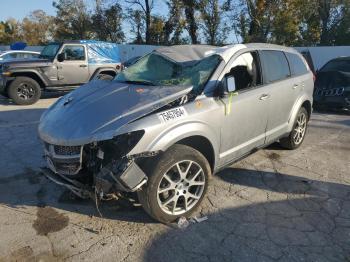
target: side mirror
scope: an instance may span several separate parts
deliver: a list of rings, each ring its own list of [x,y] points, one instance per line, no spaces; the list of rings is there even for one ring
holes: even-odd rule
[[[64,62],[62,61],[66,60],[66,53],[61,53],[57,55],[57,58],[58,62]]]
[[[234,92],[236,91],[235,78],[232,76],[228,76],[226,79],[226,86],[227,90],[229,93]]]

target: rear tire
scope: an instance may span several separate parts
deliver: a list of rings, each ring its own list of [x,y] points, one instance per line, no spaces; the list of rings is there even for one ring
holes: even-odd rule
[[[181,216],[188,217],[200,205],[206,193],[211,172],[209,164],[206,158],[199,152],[191,147],[185,145],[175,144],[155,159],[148,163],[145,170],[148,176],[148,182],[138,193],[138,198],[144,209],[150,216],[159,221],[165,223],[172,222]]]
[[[293,125],[293,128],[288,137],[287,137],[280,139],[280,145],[285,148],[288,149],[292,150],[298,148],[303,142],[306,134],[308,122],[308,114],[307,110],[303,107],[301,107],[298,112],[297,116]]]
[[[111,81],[115,78],[111,75],[107,74],[99,74],[97,77],[97,79],[107,81]]]
[[[30,105],[36,103],[40,98],[41,94],[41,90],[40,86],[36,81],[31,78],[27,77],[16,77],[14,81],[13,80],[9,86],[8,91],[9,98],[11,98],[16,104],[21,105]]]

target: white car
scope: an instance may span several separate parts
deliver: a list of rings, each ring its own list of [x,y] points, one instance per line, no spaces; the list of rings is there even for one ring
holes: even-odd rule
[[[27,59],[38,58],[40,54],[39,52],[30,51],[14,50],[10,50],[12,51],[8,51],[0,52],[0,61],[3,61],[17,59]]]

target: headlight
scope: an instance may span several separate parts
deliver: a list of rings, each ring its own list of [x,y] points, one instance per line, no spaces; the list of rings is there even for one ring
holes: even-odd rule
[[[137,130],[139,131],[134,131],[132,132],[119,135],[110,140],[99,142],[99,147],[103,150],[104,154],[104,158],[105,160],[112,159],[118,159],[128,154],[137,144],[141,139],[143,136],[145,132],[144,130]]]
[[[10,76],[11,74],[11,72],[7,71],[1,73],[3,74],[1,75],[6,76]]]

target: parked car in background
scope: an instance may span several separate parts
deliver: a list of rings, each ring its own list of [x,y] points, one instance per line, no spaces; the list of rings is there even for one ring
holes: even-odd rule
[[[327,63],[318,71],[317,70],[316,78],[314,94],[314,104],[316,108],[320,108],[340,110],[344,109],[346,110],[350,110],[350,57],[339,57],[331,60]]]
[[[0,52],[0,63],[6,61],[10,60],[23,59],[29,59],[38,58],[40,54],[39,52],[30,51],[26,51],[22,50],[21,51],[15,50],[10,50],[12,51],[8,51]]]
[[[3,63],[0,69],[0,93],[12,99],[16,104],[23,105],[33,104],[40,98],[42,90],[49,91],[65,91],[73,89],[93,79],[112,80],[121,69],[121,65],[119,55],[118,45],[111,43],[96,41],[71,41],[60,43],[50,43],[43,49],[38,59],[8,61]]]
[[[170,222],[182,216],[188,217],[200,204],[206,192],[211,175],[248,154],[277,141],[288,150],[298,148],[303,142],[312,109],[313,75],[302,56],[293,49],[280,46],[264,44],[249,44],[222,47],[187,45],[160,48],[145,56],[119,74],[110,82],[91,82],[61,98],[42,115],[39,126],[39,135],[44,144],[47,167],[43,171],[49,179],[71,190],[81,197],[98,197],[103,200],[117,197],[124,192],[137,192],[138,198],[146,212],[159,221]]]

